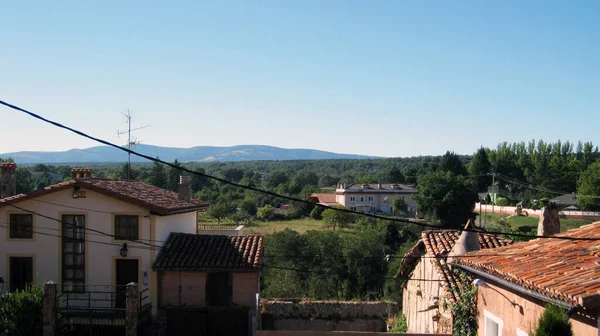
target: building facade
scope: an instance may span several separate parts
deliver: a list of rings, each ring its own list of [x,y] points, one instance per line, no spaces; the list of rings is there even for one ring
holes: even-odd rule
[[[154,187],[138,181],[101,179],[91,177],[91,170],[81,169],[73,171],[73,180],[53,185],[32,193],[9,196],[0,200],[0,275],[5,281],[5,290],[22,290],[29,284],[40,285],[47,281],[57,282],[59,294],[76,298],[85,296],[86,302],[80,301],[81,305],[111,308],[125,307],[124,286],[132,281],[138,283],[140,290],[147,290],[150,300],[156,299],[157,292],[156,273],[152,271],[152,264],[160,247],[172,232],[196,233],[196,211],[207,207],[206,203],[196,200],[181,198],[181,194]],[[183,178],[182,185],[185,190],[187,179]],[[78,305],[77,300],[71,300],[71,304]],[[92,292],[97,294],[90,296],[83,295]]]
[[[355,211],[370,213],[378,213],[391,214],[393,211],[393,201],[397,198],[403,198],[408,208],[408,214],[413,215],[417,209],[417,205],[413,198],[418,191],[414,186],[401,184],[339,184],[336,189],[336,202],[341,205],[349,208]]]

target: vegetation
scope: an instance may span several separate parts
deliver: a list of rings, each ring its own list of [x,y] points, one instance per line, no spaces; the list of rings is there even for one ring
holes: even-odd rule
[[[404,314],[400,313],[398,316],[396,321],[394,325],[390,330],[389,332],[396,333],[403,333],[407,332],[408,328],[406,316]]]
[[[555,336],[553,335],[569,336],[573,336],[572,326],[566,313],[563,309],[555,305],[546,305],[544,312],[538,321],[536,328],[531,334],[533,336]]]
[[[7,336],[17,336],[42,335],[42,319],[43,291],[41,287],[37,286],[32,286],[23,291],[7,293],[0,295],[0,324]]]
[[[461,175],[456,175],[451,172],[437,171],[421,175],[418,180],[418,193],[414,198],[417,203],[419,210],[431,216],[437,216],[445,227],[462,227],[466,223],[468,219],[476,217],[473,212],[475,204],[478,200],[478,194],[473,190],[471,181],[467,178]]]
[[[470,336],[476,336],[478,327],[477,296],[477,287],[471,283],[467,275],[460,270],[461,274],[460,278],[461,286],[453,289],[459,292],[458,296],[459,300],[451,304],[450,308],[453,316],[453,335]]]
[[[353,217],[352,214],[346,212],[335,210],[335,208],[340,209],[345,209],[341,206],[337,206],[332,209],[325,209],[321,214],[322,219],[324,223],[325,223],[335,231],[336,227],[341,228],[345,228],[349,223],[353,221]]]
[[[589,196],[592,197],[578,197],[577,200],[579,206],[584,209],[596,210],[600,210],[600,162],[595,162],[588,167],[581,175],[579,179],[578,194]]]

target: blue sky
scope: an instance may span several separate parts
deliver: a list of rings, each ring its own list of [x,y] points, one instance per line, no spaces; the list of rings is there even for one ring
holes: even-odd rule
[[[209,145],[263,144],[289,148],[313,148],[337,152],[387,156],[439,155],[450,149],[467,155],[483,145],[494,147],[501,141],[527,141],[531,139],[598,141],[600,76],[600,2],[594,1],[345,1],[325,0],[321,1],[273,1],[173,2],[143,1],[3,2],[0,23],[0,98],[110,141],[121,142],[115,131],[126,127],[122,111],[132,110],[134,126],[152,125],[136,133],[137,138],[147,144],[182,147]],[[0,152],[27,150],[60,150],[89,147],[93,143],[0,106],[2,124]]]

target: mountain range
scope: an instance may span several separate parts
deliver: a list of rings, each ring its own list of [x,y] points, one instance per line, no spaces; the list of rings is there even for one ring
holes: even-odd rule
[[[227,147],[205,146],[198,146],[190,148],[165,147],[140,144],[133,149],[137,152],[171,162],[176,159],[181,162],[208,162],[217,161],[221,162],[265,160],[308,160],[331,159],[358,159],[375,158],[370,156],[347,154],[342,154],[311,149],[290,149],[261,145],[242,145]],[[0,154],[0,158],[12,158],[16,163],[25,164],[48,163],[98,163],[123,162],[127,160],[127,153],[114,147],[104,146],[98,146],[85,149],[73,149],[65,151],[50,152],[36,151],[25,151]],[[131,162],[148,162],[148,160],[132,155]]]

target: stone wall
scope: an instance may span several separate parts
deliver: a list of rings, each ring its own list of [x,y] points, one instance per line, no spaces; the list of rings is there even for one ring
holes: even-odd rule
[[[378,332],[387,331],[388,326],[393,324],[400,311],[399,304],[392,302],[352,302],[330,301],[314,301],[291,299],[284,300],[261,300],[260,305],[262,317],[262,329],[269,330],[308,330],[331,331],[365,331]]]

